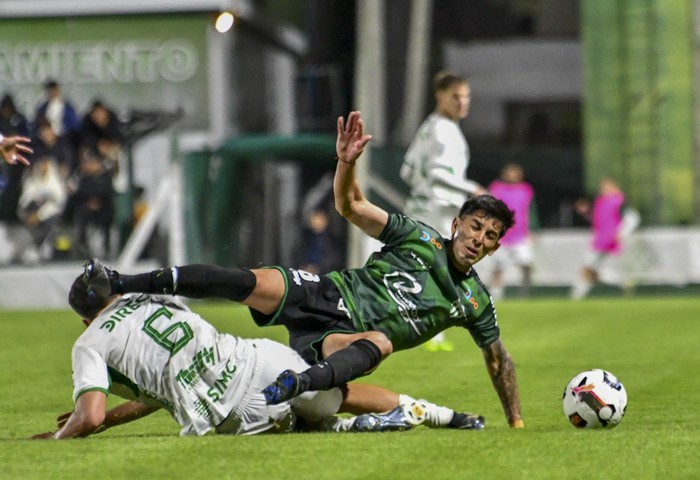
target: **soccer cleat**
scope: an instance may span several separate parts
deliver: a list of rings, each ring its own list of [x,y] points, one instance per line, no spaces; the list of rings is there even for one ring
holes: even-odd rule
[[[278,404],[291,399],[302,393],[301,388],[301,382],[299,376],[299,374],[291,370],[285,370],[277,377],[276,381],[262,390],[264,396],[268,405]]]
[[[399,431],[406,430],[418,425],[425,419],[425,412],[418,411],[421,407],[419,403],[415,403],[409,406],[404,406],[400,405],[388,412],[384,413],[374,413],[358,415],[349,431],[355,432],[368,432]]]
[[[431,352],[444,351],[449,352],[453,351],[455,347],[453,343],[447,340],[436,340],[432,339],[424,344],[424,348],[428,351]]]
[[[448,428],[458,429],[475,430],[480,430],[484,429],[485,425],[485,418],[480,415],[471,414],[467,413],[461,413],[455,412],[453,418],[449,423]]]
[[[88,289],[93,291],[101,297],[106,298],[115,293],[112,285],[118,281],[119,275],[116,271],[110,269],[104,265],[97,259],[89,259],[84,264],[83,280],[88,287]]]

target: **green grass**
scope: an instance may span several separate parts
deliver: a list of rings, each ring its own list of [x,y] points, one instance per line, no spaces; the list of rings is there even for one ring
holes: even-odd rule
[[[700,376],[700,297],[637,297],[593,299],[577,303],[562,299],[501,302],[498,310],[504,343],[516,361],[526,430],[509,430],[483,365],[482,356],[466,332],[453,329],[447,335],[459,346],[454,353],[428,353],[419,348],[391,356],[367,381],[463,410],[479,412],[487,417],[487,428],[480,432],[436,430],[421,427],[408,432],[373,434],[298,434],[273,436],[180,438],[178,425],[164,412],[87,439],[61,442],[24,440],[32,434],[53,429],[55,416],[71,409],[70,348],[83,327],[69,311],[14,312],[0,311],[0,379],[4,389],[0,402],[0,478],[74,479],[79,478],[178,478],[412,479],[477,478],[500,479],[611,479],[700,478]],[[630,400],[624,421],[615,430],[579,431],[570,426],[562,413],[561,398],[564,386],[577,372],[594,367],[609,369],[624,383]],[[256,329],[245,310],[228,303],[194,303],[192,307],[222,330],[246,336],[266,336],[284,341],[286,334],[282,328]],[[110,397],[111,406],[119,401]]]

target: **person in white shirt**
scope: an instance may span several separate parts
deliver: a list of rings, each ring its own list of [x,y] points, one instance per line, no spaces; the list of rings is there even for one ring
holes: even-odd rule
[[[449,238],[455,211],[458,211],[468,195],[486,193],[485,189],[478,183],[468,180],[466,175],[470,160],[469,147],[458,123],[468,115],[471,96],[471,89],[465,77],[452,73],[443,71],[436,74],[433,80],[433,86],[436,102],[436,107],[419,128],[405,155],[399,176],[410,186],[410,192],[404,210],[405,214],[434,228],[444,237]],[[424,345],[429,351],[452,350],[454,346],[440,333]]]
[[[18,250],[22,250],[21,259],[25,264],[35,264],[41,261],[50,260],[53,254],[53,242],[57,226],[64,209],[67,197],[66,188],[53,158],[43,156],[36,159],[31,167],[26,171],[22,181],[22,190],[18,203],[17,214],[24,228],[31,238],[31,242],[23,244]]]

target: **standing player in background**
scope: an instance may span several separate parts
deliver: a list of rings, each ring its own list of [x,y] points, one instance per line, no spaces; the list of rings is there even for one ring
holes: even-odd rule
[[[625,206],[625,196],[616,180],[610,177],[603,177],[600,182],[598,193],[592,206],[588,199],[581,199],[576,202],[575,208],[578,213],[588,219],[592,225],[592,237],[589,250],[585,258],[583,269],[571,288],[570,297],[575,300],[583,299],[599,279],[599,270],[604,261],[609,258],[619,256],[623,249],[623,241],[638,227],[640,220],[639,213],[635,210]]]
[[[494,196],[501,199],[510,209],[514,211],[515,224],[500,241],[502,247],[491,257],[494,264],[494,271],[490,286],[490,291],[495,300],[504,296],[503,272],[508,265],[515,265],[521,270],[521,283],[519,292],[521,296],[528,296],[531,280],[533,252],[531,234],[531,229],[536,228],[538,223],[534,199],[534,191],[531,185],[524,180],[524,172],[522,166],[514,163],[508,163],[502,168],[499,178],[489,185],[489,192]]]
[[[459,125],[459,121],[465,118],[469,112],[471,90],[466,78],[449,72],[438,72],[433,79],[433,86],[436,102],[435,110],[427,118],[420,127],[407,151],[399,175],[410,187],[410,193],[404,211],[409,217],[432,226],[444,237],[449,238],[455,211],[459,209],[468,195],[486,193],[485,189],[475,182],[467,180],[467,172],[470,158],[468,145]],[[424,345],[430,351],[444,350],[449,351],[454,349],[453,345],[446,340],[442,332]]]

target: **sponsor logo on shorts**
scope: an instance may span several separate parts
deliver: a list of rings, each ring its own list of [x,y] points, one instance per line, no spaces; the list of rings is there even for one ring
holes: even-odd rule
[[[294,269],[289,269],[292,275],[292,279],[294,283],[300,286],[302,285],[302,281],[313,282],[311,283],[316,283],[320,282],[320,277],[317,275],[307,271]]]

